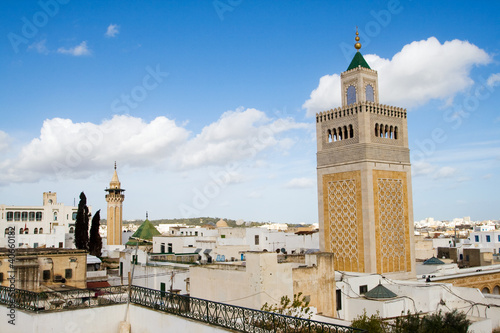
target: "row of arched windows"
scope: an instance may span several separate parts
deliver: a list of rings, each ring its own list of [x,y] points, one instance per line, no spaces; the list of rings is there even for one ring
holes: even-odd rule
[[[347,105],[349,105],[357,102],[356,93],[356,88],[352,85],[350,85],[347,89],[347,97],[346,95]],[[366,101],[374,102],[374,89],[372,85],[368,84],[365,88],[365,93]]]
[[[19,230],[19,234],[29,234],[29,228],[20,228]],[[42,234],[43,232],[43,228],[34,228],[34,234]],[[9,228],[6,228],[5,231],[5,235],[9,234]]]
[[[490,294],[490,293],[495,295],[499,295],[500,293],[500,286],[498,285],[496,285],[491,292],[490,289],[491,288],[485,287],[482,289],[482,293],[486,294]]]
[[[379,124],[375,124],[375,136],[377,137],[393,139],[398,139],[398,127],[396,126]]]
[[[23,211],[25,212],[7,212],[6,217],[8,222],[9,221],[42,221],[43,212],[29,212]]]
[[[328,129],[328,142],[334,142],[343,140],[354,137],[354,132],[353,127],[354,126],[350,125],[349,126],[345,126],[332,129]]]
[[[20,228],[19,230],[19,234],[29,234],[29,228]],[[43,228],[34,228],[34,234],[42,234],[43,232]],[[74,233],[74,227],[70,227],[69,232],[70,233]],[[9,228],[5,228],[5,235],[9,234]]]

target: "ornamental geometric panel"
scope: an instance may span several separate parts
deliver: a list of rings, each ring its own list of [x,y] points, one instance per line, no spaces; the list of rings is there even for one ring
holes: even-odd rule
[[[376,237],[377,249],[377,272],[380,274],[391,272],[406,272],[411,270],[410,257],[409,230],[406,197],[406,183],[404,173],[395,172],[380,172],[374,171],[374,191],[375,207],[376,227],[377,233]],[[394,176],[392,177],[376,178],[377,172],[381,177],[383,173],[387,176]]]
[[[325,240],[325,247],[328,252],[334,252],[335,269],[342,271],[364,272],[363,247],[361,222],[362,220],[361,211],[360,184],[359,173],[353,172],[342,173],[325,176],[324,183],[324,217],[325,221],[324,230],[326,235]],[[331,178],[343,178],[346,176],[358,176],[353,178],[336,180]]]

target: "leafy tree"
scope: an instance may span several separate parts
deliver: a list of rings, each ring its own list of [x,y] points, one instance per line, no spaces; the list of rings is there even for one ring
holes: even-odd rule
[[[293,317],[311,319],[312,313],[309,304],[305,297],[301,297],[303,293],[294,294],[293,302],[288,296],[281,297],[280,304],[269,305],[267,302],[261,308],[262,311],[278,313],[279,314]],[[264,315],[261,319],[253,322],[254,325],[263,329],[277,332],[288,331],[289,325],[286,321],[274,320],[268,318]],[[293,332],[318,332],[316,331],[311,331],[309,327],[306,326],[308,322],[294,322]]]
[[[471,324],[470,320],[466,319],[466,314],[455,309],[454,310],[443,315],[441,309],[439,312],[424,316],[422,320],[420,332],[425,332],[460,333],[466,333],[468,329]]]
[[[426,315],[421,319],[418,314],[412,314],[408,311],[408,315],[397,318],[392,324],[383,321],[379,314],[368,316],[365,310],[362,315],[355,318],[352,323],[352,327],[367,330],[368,332],[393,333],[466,333],[472,321],[466,319],[466,314],[455,310],[443,314],[442,311]]]
[[[102,245],[102,241],[101,237],[99,233],[100,219],[100,210],[98,210],[94,215],[92,219],[90,231],[89,243],[88,245],[90,254],[99,257],[101,256]]]
[[[81,192],[80,197],[80,203],[79,201],[75,225],[75,237],[74,242],[77,249],[81,249],[88,250],[88,244],[89,238],[88,240],[89,218],[89,210],[86,204],[87,202],[84,192]]]
[[[302,292],[297,293],[299,294],[294,294],[293,301],[287,296],[282,296],[279,304],[270,305],[266,302],[261,309],[263,311],[272,312],[294,317],[310,319],[312,315],[311,310],[309,306],[310,301],[306,300],[305,296],[301,298]]]
[[[366,309],[364,309],[363,313],[355,318],[352,322],[351,327],[356,328],[363,329],[371,333],[385,333],[386,331],[383,326],[382,319],[379,314],[379,313],[368,316],[366,313]]]
[[[398,317],[395,322],[394,326],[391,331],[391,332],[396,333],[414,333],[419,332],[421,325],[421,320],[418,314],[413,314],[409,311],[408,311],[406,316]]]

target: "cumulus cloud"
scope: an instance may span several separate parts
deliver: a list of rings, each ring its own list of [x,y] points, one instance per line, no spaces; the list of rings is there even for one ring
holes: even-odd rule
[[[496,74],[491,74],[489,78],[487,80],[487,85],[489,85],[491,87],[496,86],[500,81],[500,73],[494,73]]]
[[[291,148],[290,138],[281,138],[280,133],[295,129],[308,129],[310,124],[297,123],[291,119],[285,118],[274,120],[268,118],[264,112],[254,109],[244,109],[240,108],[235,111],[227,111],[215,122],[207,126],[194,138],[188,142],[184,148],[175,158],[181,168],[199,167],[205,165],[221,165],[229,162],[253,157],[258,153],[269,147],[276,146],[283,148]]]
[[[341,105],[341,86],[340,75],[334,74],[332,75],[325,75],[322,77],[320,79],[318,87],[311,92],[310,97],[302,106],[302,108],[306,109],[308,116],[314,116],[318,112],[324,111],[333,108],[337,107]]]
[[[116,160],[121,164],[140,168],[147,167],[176,170],[210,166],[230,165],[234,162],[252,158],[266,149],[274,147],[278,150],[291,147],[290,139],[282,133],[296,129],[309,129],[310,124],[298,123],[286,118],[274,119],[268,118],[265,113],[254,109],[238,110],[225,112],[217,121],[207,126],[198,134],[193,137],[186,128],[165,117],[158,117],[149,122],[127,115],[117,115],[99,124],[89,123],[75,123],[69,119],[53,118],[44,122],[39,135],[24,146],[15,157],[0,156],[0,185],[12,182],[34,182],[41,179],[84,178],[106,169]],[[234,169],[230,169],[225,175],[227,183],[237,183],[243,181],[243,176]],[[8,135],[0,130],[0,153],[8,148]]]
[[[53,118],[44,122],[39,136],[23,147],[17,157],[10,159],[6,159],[0,167],[1,172],[0,183],[9,182],[25,182],[36,181],[43,178],[75,177],[73,178],[87,177],[94,172],[109,166],[112,161],[117,160],[132,166],[153,165],[162,161],[181,143],[187,139],[189,134],[184,128],[177,126],[175,122],[164,117],[159,117],[147,123],[140,119],[128,116],[114,116],[111,120],[104,120],[101,124],[85,123],[73,123],[70,119]]]
[[[474,82],[470,77],[470,71],[473,66],[489,64],[492,60],[485,51],[466,41],[455,40],[447,41],[442,44],[433,36],[426,40],[416,41],[404,46],[401,51],[396,54],[390,59],[385,59],[373,54],[364,55],[371,68],[377,70],[379,75],[379,99],[381,103],[405,107],[412,107],[424,104],[433,99],[438,99],[449,102],[455,95],[471,86]],[[334,95],[340,92],[340,78],[338,74],[326,75],[321,78],[318,86],[311,94],[310,98],[303,104],[303,108],[307,110],[307,115],[312,116],[317,112],[340,106],[340,96]]]
[[[76,56],[83,56],[90,55],[91,53],[90,49],[88,48],[87,43],[85,40],[78,45],[72,48],[68,48],[60,47],[57,51],[58,53],[71,55]]]
[[[0,152],[6,151],[9,147],[9,145],[11,141],[11,139],[8,134],[0,130]]]
[[[456,169],[451,167],[446,166],[438,169],[435,175],[435,178],[449,178],[455,175],[457,171]]]
[[[110,24],[107,28],[107,30],[105,34],[106,37],[111,38],[115,37],[119,32],[119,26],[115,24]]]
[[[41,54],[48,54],[49,52],[48,48],[46,46],[46,39],[44,39],[38,42],[35,42],[28,46],[28,50],[33,50]]]
[[[316,183],[314,179],[310,178],[294,178],[285,184],[285,187],[293,189],[298,189],[314,187]]]

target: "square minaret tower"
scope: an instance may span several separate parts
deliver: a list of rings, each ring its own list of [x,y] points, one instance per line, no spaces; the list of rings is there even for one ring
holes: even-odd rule
[[[376,71],[371,69],[359,51],[359,37],[356,35],[356,54],[347,70],[341,74],[342,106],[316,114],[317,144],[317,167],[320,234],[320,250],[328,252],[334,252],[335,270],[384,274],[402,278],[415,276],[415,268],[413,240],[413,218],[410,157],[408,145],[406,109],[379,104],[378,75]]]

